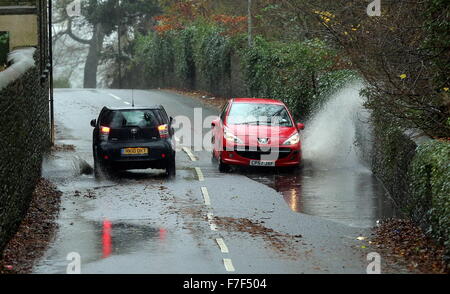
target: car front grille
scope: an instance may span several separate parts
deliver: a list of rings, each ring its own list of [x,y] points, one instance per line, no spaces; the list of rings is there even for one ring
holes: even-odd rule
[[[254,160],[261,160],[264,155],[270,155],[272,151],[272,150],[264,150],[264,151],[259,148],[256,150],[250,148],[250,147],[246,146],[245,148],[241,147],[236,148],[235,151],[239,156],[249,159]],[[289,148],[280,148],[277,150],[273,150],[273,151],[275,155],[278,153],[278,159],[283,159],[288,157],[291,153],[291,149]]]

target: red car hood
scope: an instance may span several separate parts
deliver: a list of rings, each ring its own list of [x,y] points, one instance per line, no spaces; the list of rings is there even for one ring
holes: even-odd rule
[[[294,134],[298,130],[294,127],[284,127],[259,125],[229,125],[228,128],[232,133],[243,141],[247,145],[263,145],[278,146],[282,144]],[[267,137],[270,141],[266,144],[261,144],[257,139],[266,139]]]

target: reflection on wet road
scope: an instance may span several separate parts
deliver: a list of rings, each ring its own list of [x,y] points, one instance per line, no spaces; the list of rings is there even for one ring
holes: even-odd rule
[[[329,170],[315,168],[311,166],[306,166],[293,174],[289,171],[280,170],[274,171],[266,170],[246,169],[247,175],[252,179],[270,186],[282,194],[287,204],[293,211],[321,217],[356,227],[373,227],[379,219],[390,217],[394,214],[393,205],[382,186],[372,173],[364,168],[346,168]]]
[[[116,255],[120,255],[128,253],[131,253],[136,250],[139,250],[141,246],[145,247],[145,243],[156,242],[162,242],[165,240],[167,232],[164,228],[155,228],[144,225],[138,225],[125,222],[120,222],[114,223],[106,219],[101,223],[94,224],[99,228],[99,237],[101,236],[101,250],[97,250],[101,258],[107,258]]]

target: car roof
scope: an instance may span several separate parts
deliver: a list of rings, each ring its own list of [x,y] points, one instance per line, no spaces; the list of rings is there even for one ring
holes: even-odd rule
[[[235,98],[231,100],[234,103],[258,103],[269,104],[284,105],[284,103],[282,101],[274,99],[260,98]]]
[[[111,111],[121,111],[140,110],[162,110],[165,108],[161,105],[155,105],[151,106],[147,106],[127,107],[111,107],[105,106],[105,108]]]

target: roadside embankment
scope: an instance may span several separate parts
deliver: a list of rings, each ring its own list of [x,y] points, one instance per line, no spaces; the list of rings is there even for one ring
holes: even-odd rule
[[[34,262],[38,258],[44,253],[57,227],[55,220],[59,210],[61,193],[57,189],[52,183],[45,179],[40,179],[32,195],[30,205],[25,216],[13,238],[9,242],[4,250],[3,257],[0,261],[0,274],[23,274],[31,272]]]

